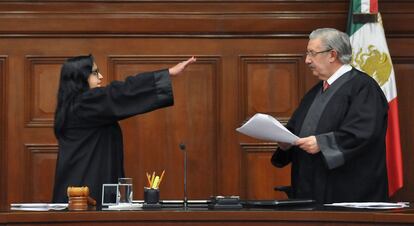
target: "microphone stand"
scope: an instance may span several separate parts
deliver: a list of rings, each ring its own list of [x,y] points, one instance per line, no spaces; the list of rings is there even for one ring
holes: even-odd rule
[[[184,201],[184,209],[187,209],[188,205],[187,192],[187,154],[186,147],[184,143],[180,143],[179,146],[181,150],[184,154]]]

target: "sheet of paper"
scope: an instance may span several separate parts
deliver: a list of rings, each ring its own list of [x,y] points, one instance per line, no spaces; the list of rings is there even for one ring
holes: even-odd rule
[[[142,203],[134,203],[127,205],[128,204],[120,205],[115,205],[104,207],[102,207],[102,210],[138,210],[142,209],[143,205]]]
[[[31,211],[41,211],[58,210],[62,210],[67,208],[68,204],[64,203],[12,203],[10,209],[12,210]]]
[[[282,142],[289,143],[293,144],[299,137],[298,137],[292,133],[281,124],[278,120],[271,116],[266,114],[257,113],[244,124],[240,127],[236,129],[239,132],[244,134],[258,139],[271,141],[278,142]]]
[[[390,202],[343,202],[341,203],[337,203],[327,204],[323,204],[326,206],[345,207],[351,208],[355,208],[374,209],[392,209],[409,207],[409,202],[398,202],[394,203]]]

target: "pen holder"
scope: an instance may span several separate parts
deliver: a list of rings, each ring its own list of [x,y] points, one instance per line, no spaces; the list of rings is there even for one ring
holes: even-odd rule
[[[144,201],[143,208],[160,208],[161,206],[161,204],[159,202],[159,189],[144,188]]]
[[[159,203],[159,189],[156,189],[144,188],[144,203],[150,204],[154,204]]]

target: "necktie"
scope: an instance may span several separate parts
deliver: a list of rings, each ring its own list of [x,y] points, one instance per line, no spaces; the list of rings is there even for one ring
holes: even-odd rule
[[[325,92],[329,87],[330,86],[328,82],[327,81],[323,81],[323,92]]]

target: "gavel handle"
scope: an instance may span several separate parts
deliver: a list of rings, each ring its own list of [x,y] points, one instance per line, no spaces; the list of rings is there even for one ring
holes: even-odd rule
[[[89,204],[93,206],[96,206],[96,200],[95,200],[89,196],[87,198]]]

